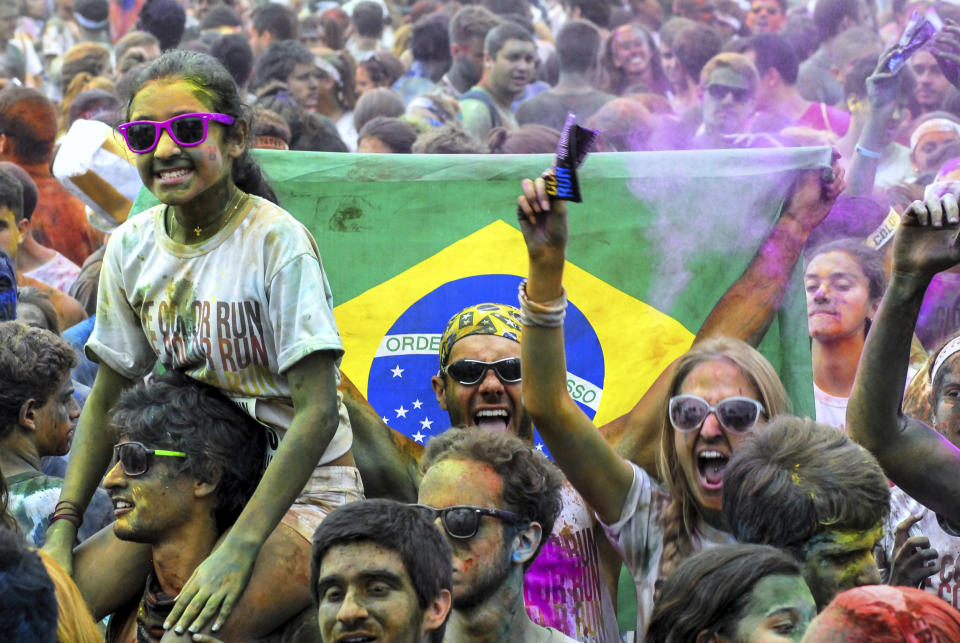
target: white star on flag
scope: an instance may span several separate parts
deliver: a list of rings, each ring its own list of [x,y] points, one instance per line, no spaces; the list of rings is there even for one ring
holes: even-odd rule
[[[388,423],[389,419],[387,417],[383,416],[381,418],[385,424]]]
[[[433,421],[428,418],[424,418],[420,423],[421,424],[421,428],[427,430],[431,429]]]
[[[542,443],[538,443],[536,446],[536,450],[542,453],[544,446]]]
[[[402,373],[403,373],[405,369],[400,368],[398,363],[394,369],[390,369],[392,373],[394,378],[401,378],[402,380]]]
[[[401,405],[400,409],[395,409],[398,418],[401,417],[405,418],[408,411]]]
[[[423,403],[419,401],[419,398],[412,403],[413,405],[413,409],[417,410],[421,408]]]
[[[418,431],[417,433],[412,436],[415,441],[419,443],[423,443],[424,435]]]

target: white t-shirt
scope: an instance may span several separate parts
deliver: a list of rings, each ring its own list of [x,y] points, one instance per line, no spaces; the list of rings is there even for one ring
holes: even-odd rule
[[[165,205],[158,205],[125,221],[108,241],[100,281],[95,328],[85,348],[89,356],[134,381],[150,373],[158,359],[166,368],[180,370],[196,380],[212,385],[238,403],[245,411],[274,430],[269,446],[274,449],[294,416],[290,388],[284,373],[305,356],[318,351],[333,351],[339,363],[343,350],[332,311],[332,297],[315,242],[307,229],[282,208],[253,195],[216,235],[196,246],[181,245],[170,238],[165,229]],[[341,424],[321,460],[321,464],[335,459],[348,451],[353,437],[341,403]]]
[[[669,492],[635,464],[631,463],[634,475],[632,484],[617,522],[604,527],[611,542],[621,555],[634,580],[638,603],[637,634],[644,632],[651,616],[654,600],[655,586],[659,576],[661,558],[663,551],[663,535],[662,515],[669,499]],[[698,531],[700,535],[692,540],[692,552],[694,553],[717,546],[736,542],[732,535],[701,522]]]
[[[563,506],[547,541],[524,576],[524,600],[528,616],[537,624],[558,629],[577,640],[589,643],[604,643],[620,641],[614,605],[601,573],[596,539],[604,535],[595,531],[596,519],[584,500],[566,480],[561,490]]]
[[[81,268],[58,252],[54,258],[31,271],[23,273],[28,277],[38,280],[67,294],[70,288],[76,280],[80,272]]]
[[[829,395],[821,389],[814,382],[815,408],[816,420],[817,422],[845,430],[845,423],[846,413],[849,397],[840,397]]]
[[[882,548],[888,565],[893,560],[895,531],[897,525],[909,516],[922,513],[924,517],[911,528],[911,535],[921,534],[929,539],[931,547],[937,550],[941,567],[940,572],[926,578],[921,586],[925,591],[935,594],[950,604],[956,609],[960,609],[960,537],[952,536],[942,528],[934,511],[926,508],[899,488],[895,486],[891,488],[890,514],[884,524],[884,535],[877,545]]]

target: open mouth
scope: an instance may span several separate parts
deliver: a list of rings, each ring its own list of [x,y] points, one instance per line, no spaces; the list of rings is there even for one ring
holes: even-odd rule
[[[160,183],[166,185],[179,183],[183,181],[192,174],[192,170],[188,168],[176,168],[172,169],[162,170],[156,173],[156,175]]]
[[[729,461],[729,456],[715,450],[706,450],[699,453],[697,457],[697,468],[701,480],[701,484],[708,490],[715,491],[722,488],[723,478],[724,471]]]
[[[505,409],[482,409],[477,411],[474,417],[474,424],[479,427],[493,430],[506,431],[509,425],[510,419],[510,413]]]
[[[115,517],[119,517],[119,516],[133,510],[134,504],[124,499],[118,498],[113,498],[114,513]]]
[[[337,638],[337,643],[369,643],[378,640],[376,636],[365,634],[351,634]]]

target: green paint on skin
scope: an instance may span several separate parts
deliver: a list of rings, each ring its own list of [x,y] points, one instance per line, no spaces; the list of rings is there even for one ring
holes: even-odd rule
[[[812,619],[816,616],[816,604],[809,588],[801,576],[795,575],[776,574],[765,577],[756,583],[735,630],[735,641],[739,642],[760,643],[793,642],[801,640]]]
[[[848,589],[867,584],[879,584],[880,578],[872,551],[875,545],[883,535],[882,521],[869,530],[848,529],[828,529],[809,540],[802,548],[805,566],[804,575],[820,609],[830,602],[834,596]]]

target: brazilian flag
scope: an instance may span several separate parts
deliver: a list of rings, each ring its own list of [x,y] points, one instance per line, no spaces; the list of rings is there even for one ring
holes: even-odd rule
[[[436,403],[429,378],[437,372],[440,334],[450,316],[469,305],[491,301],[516,305],[517,286],[527,270],[527,258],[515,211],[521,178],[538,176],[553,161],[549,155],[366,155],[259,150],[255,153],[284,207],[308,227],[317,240],[337,304],[335,314],[346,351],[341,367],[390,427],[422,443],[448,427],[447,416]],[[628,412],[662,370],[689,347],[698,328],[726,289],[742,274],[776,219],[798,171],[829,166],[829,148],[592,154],[579,172],[584,203],[570,205],[570,237],[564,278],[570,304],[565,325],[569,392],[598,426]],[[782,308],[760,347],[780,374],[798,414],[813,416],[810,356],[800,269],[796,269]],[[156,202],[144,191],[132,210],[136,213]]]

